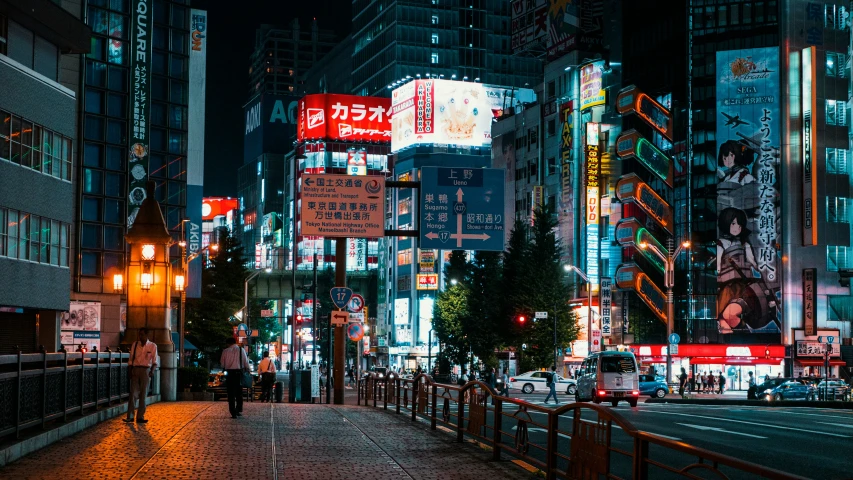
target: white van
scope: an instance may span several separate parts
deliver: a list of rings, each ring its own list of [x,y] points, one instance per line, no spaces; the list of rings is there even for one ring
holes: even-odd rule
[[[594,403],[609,402],[615,407],[620,400],[626,400],[633,408],[637,405],[639,394],[639,382],[636,358],[631,352],[606,351],[592,354],[584,360],[579,370],[577,382],[576,401],[593,401]]]

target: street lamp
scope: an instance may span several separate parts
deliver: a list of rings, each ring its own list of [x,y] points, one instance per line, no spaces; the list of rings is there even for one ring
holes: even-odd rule
[[[664,253],[656,245],[645,242],[640,243],[639,247],[644,250],[650,250],[664,262],[665,266],[665,286],[667,289],[667,343],[674,328],[674,305],[673,290],[675,277],[674,272],[674,264],[676,260],[681,252],[690,248],[690,241],[685,241],[677,247],[675,251],[670,256],[669,252]],[[672,378],[672,360],[671,349],[668,345],[667,352],[666,374],[667,382],[671,382]]]
[[[584,272],[574,265],[564,265],[564,270],[568,272],[574,271],[576,273],[586,282],[588,293],[588,323],[587,327],[588,347],[588,354],[592,352],[592,293],[590,277]]]

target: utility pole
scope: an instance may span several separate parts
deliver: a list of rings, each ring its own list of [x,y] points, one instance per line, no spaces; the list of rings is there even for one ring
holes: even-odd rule
[[[316,365],[316,354],[318,342],[317,341],[317,328],[316,328],[318,317],[318,312],[319,306],[317,297],[318,285],[318,261],[317,259],[316,244],[313,257],[313,282],[312,297],[313,297],[312,306],[312,365]]]
[[[344,373],[343,369],[345,364],[345,335],[344,330],[345,326],[335,326],[334,333],[334,364],[330,366],[334,375],[334,404],[339,405],[344,403]],[[346,248],[347,238],[335,238],[336,247],[335,252],[336,257],[335,284],[336,287],[346,287]]]

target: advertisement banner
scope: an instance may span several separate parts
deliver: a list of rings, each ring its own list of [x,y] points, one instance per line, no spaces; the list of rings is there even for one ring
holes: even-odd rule
[[[391,137],[391,101],[386,98],[333,94],[313,94],[304,96],[299,102],[299,122],[297,134],[297,141],[320,139],[363,142],[367,141],[388,142]]]
[[[365,149],[347,149],[347,174],[353,176],[363,176],[367,175],[367,155]]]
[[[90,353],[94,348],[101,352],[100,332],[80,331],[60,331],[60,344],[64,346],[68,352],[75,352],[82,344]]]
[[[409,325],[409,298],[399,298],[394,300],[394,325]]]
[[[548,9],[546,0],[514,0],[511,5],[511,47],[514,53],[530,46],[539,45],[546,38],[548,33],[547,26],[547,19]]]
[[[803,122],[802,133],[803,155],[803,245],[818,245],[818,223],[817,184],[818,166],[816,149],[817,145],[817,130],[814,119],[817,114],[817,96],[816,47],[812,46],[802,50],[802,114]]]
[[[128,154],[128,189],[127,224],[128,230],[132,226],[140,206],[147,196],[146,185],[148,178],[150,141],[149,137],[151,65],[152,60],[153,4],[145,0],[133,0],[131,11],[131,30],[135,33],[131,35],[130,76],[130,105],[132,120],[129,124],[128,142],[130,146]]]
[[[419,304],[418,339],[417,343],[425,345],[429,344],[429,333],[432,329],[433,312],[435,301],[432,297],[426,297],[418,300]],[[434,334],[432,338],[436,338]]]
[[[781,138],[779,47],[762,48],[716,52],[717,85],[716,90],[716,133],[718,157],[717,168],[717,209],[718,231],[717,247],[718,329],[720,334],[779,333],[781,329],[779,260],[776,247],[780,239],[779,171]]]
[[[531,193],[532,199],[531,203],[530,218],[530,222],[532,226],[534,219],[534,215],[536,210],[539,206],[543,204],[544,186],[534,186]]]
[[[813,357],[824,358],[828,349],[831,358],[837,358],[841,357],[841,345],[837,343],[831,344],[827,344],[811,341],[796,341],[796,357]]]
[[[817,297],[816,290],[816,279],[817,271],[814,267],[809,269],[803,269],[803,316],[804,334],[807,336],[813,336],[817,335],[816,306],[816,301]]]
[[[548,51],[548,60],[554,60],[569,52],[579,49],[587,51],[596,51],[601,49],[603,41],[604,19],[604,0],[575,0],[571,2],[564,2],[560,5],[554,4],[548,9],[546,18],[548,31],[547,47]]]
[[[601,330],[602,336],[607,337],[611,336],[612,332],[612,318],[611,314],[612,310],[612,279],[608,277],[601,277],[599,297],[601,316]]]
[[[396,329],[396,346],[407,345],[411,345],[412,341],[412,331],[410,327],[406,326],[399,327],[399,325]]]
[[[603,72],[605,63],[602,59],[581,67],[580,74],[580,109],[583,110],[594,106],[605,105],[606,92],[603,88]]]
[[[367,239],[349,237],[347,240],[347,271],[366,271],[367,251]]]
[[[189,77],[187,139],[187,173],[186,217],[191,221],[185,224],[185,240],[187,245],[186,254],[190,255],[198,253],[202,247],[202,215],[204,168],[204,140],[205,116],[207,29],[207,12],[203,10],[191,9],[190,23],[191,33],[189,43]],[[201,288],[202,260],[198,258],[187,265],[186,298],[201,298]]]
[[[600,236],[599,231],[600,209],[600,187],[599,183],[600,169],[599,142],[599,124],[590,122],[586,126],[585,159],[585,176],[584,181],[586,188],[585,222],[586,228],[586,272],[589,277],[592,290],[597,292],[599,285],[599,250]]]
[[[240,208],[239,200],[230,198],[214,197],[204,197],[202,203],[202,221],[211,221],[218,216],[224,216],[230,211]]]
[[[717,247],[717,318],[719,333],[780,333],[781,319],[778,307],[780,299],[780,266],[776,246],[780,239],[779,220],[780,209],[778,176],[780,159],[781,129],[779,58],[778,47],[717,52],[717,226],[718,230]]]
[[[60,322],[60,330],[73,331],[100,331],[101,327],[101,302],[77,302],[71,301],[68,312],[62,312]]]
[[[244,106],[244,115],[245,119],[243,144],[244,148],[243,158],[244,164],[255,161],[262,153],[286,154],[292,150],[294,137],[296,133],[298,114],[299,97],[295,96],[265,93],[254,98]]]
[[[417,290],[438,290],[438,275],[433,273],[428,274],[417,274]]]
[[[435,251],[428,249],[419,249],[419,271],[422,273],[435,273]]]
[[[393,113],[391,147],[393,152],[418,144],[446,144],[470,146],[489,146],[491,142],[491,124],[505,109],[536,100],[535,91],[528,89],[519,89],[450,80],[430,79],[417,79],[392,91],[391,109]]]

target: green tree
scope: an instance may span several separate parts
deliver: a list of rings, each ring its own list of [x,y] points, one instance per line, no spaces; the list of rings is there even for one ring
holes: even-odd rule
[[[468,289],[462,282],[452,285],[439,293],[435,302],[433,312],[433,331],[442,347],[439,362],[440,373],[445,374],[449,373],[449,364],[464,364],[467,356],[468,348],[468,343],[463,325],[468,315]]]
[[[200,299],[188,299],[186,306],[186,338],[198,347],[198,360],[207,363],[208,369],[215,363],[227,337],[232,336],[235,323],[231,321],[232,316],[243,307],[244,280],[249,271],[243,266],[244,249],[238,240],[229,234],[220,239],[218,253],[210,257],[209,266],[202,271],[202,294]]]
[[[502,289],[502,270],[499,252],[477,252],[469,269],[469,277],[465,284],[468,297],[468,311],[462,322],[464,334],[468,337],[470,350],[488,367],[498,367],[498,362],[495,351],[503,342],[505,335],[503,330],[508,326],[501,315],[502,309],[501,303]]]
[[[523,266],[512,266],[517,270],[512,274],[517,277],[513,300],[516,312],[530,319],[522,326],[517,326],[521,331],[517,338],[528,345],[521,353],[522,367],[547,367],[554,363],[555,347],[562,350],[577,338],[578,330],[576,317],[568,305],[570,298],[570,291],[564,283],[564,272],[560,262],[561,247],[555,236],[557,221],[552,203],[538,206],[534,213],[534,221],[529,234],[530,238],[525,249]],[[534,314],[539,311],[548,312],[548,320],[533,320]],[[518,247],[511,242],[511,248]]]

